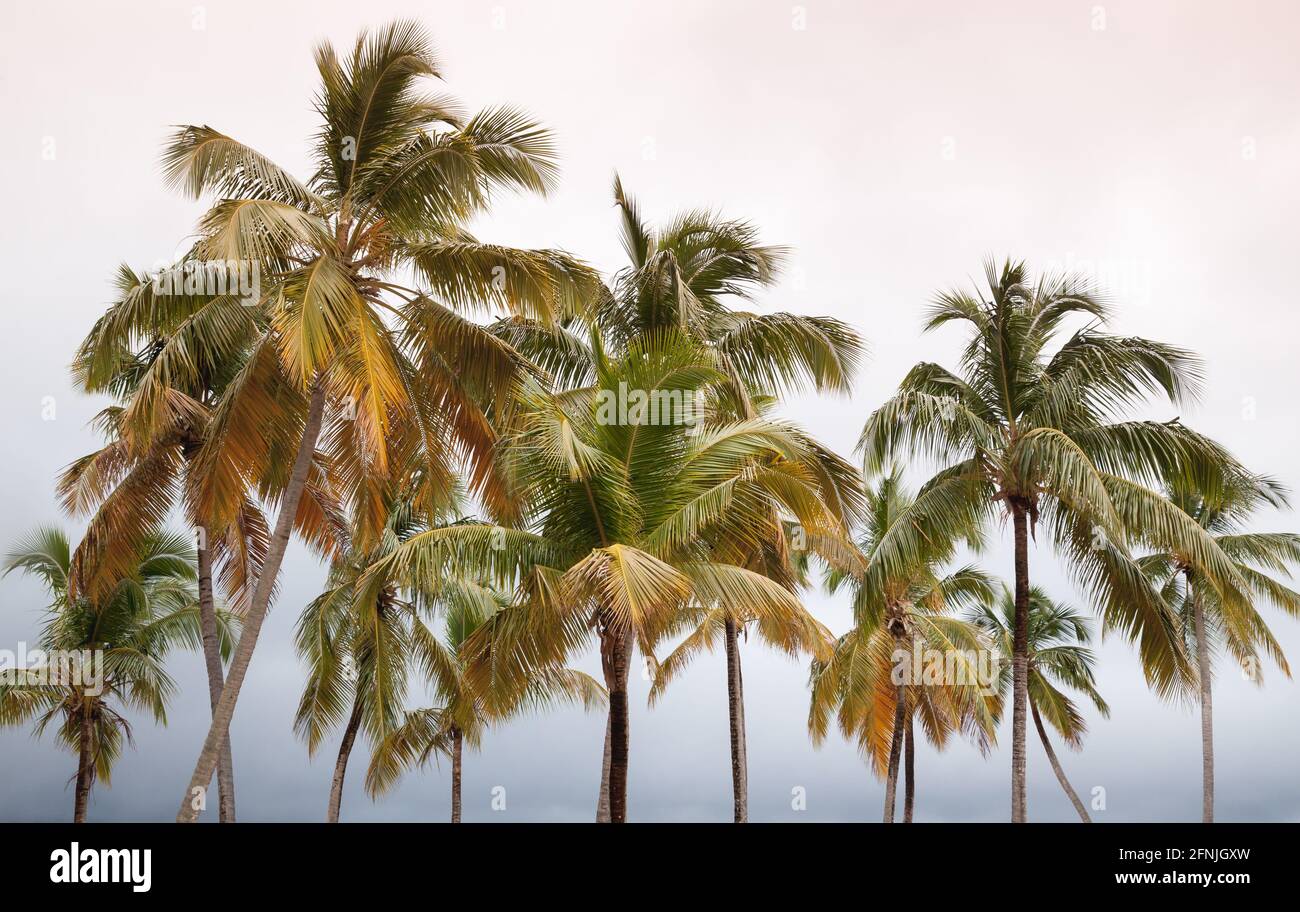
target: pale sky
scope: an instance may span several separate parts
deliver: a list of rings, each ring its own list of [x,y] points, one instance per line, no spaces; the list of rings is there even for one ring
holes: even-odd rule
[[[150,2],[84,5],[53,1],[3,7],[3,23],[0,259],[6,275],[0,329],[3,504],[0,550],[38,523],[62,522],[52,492],[58,470],[99,443],[85,423],[104,403],[71,392],[66,367],[75,346],[111,298],[110,278],[120,260],[142,268],[171,257],[203,208],[163,188],[157,154],[170,124],[211,124],[306,177],[316,78],[310,51],[321,38],[349,47],[360,28],[418,16],[437,40],[448,90],[472,109],[501,102],[524,107],[557,133],[564,180],[551,199],[504,200],[477,229],[483,238],[519,245],[562,247],[608,271],[622,265],[609,189],[615,170],[654,222],[700,205],[756,221],[765,240],[794,247],[790,270],[763,306],[848,319],[870,341],[871,355],[850,398],[793,401],[784,412],[848,456],[865,419],[918,359],[953,363],[959,332],[920,336],[920,313],[933,292],[976,276],[986,254],[1093,272],[1113,292],[1119,314],[1112,329],[1188,346],[1208,361],[1207,396],[1181,419],[1224,442],[1248,465],[1300,488],[1294,269],[1300,157],[1300,9],[1286,0],[1235,3],[1035,1],[985,3],[715,2]],[[1132,648],[1113,638],[1101,649],[1100,688],[1114,710],[1109,721],[1094,718],[1083,752],[1057,749],[1077,790],[1107,793],[1098,821],[1200,819],[1199,725],[1191,709],[1163,704],[1146,692]],[[232,730],[241,820],[323,820],[336,741],[310,762],[290,728],[303,677],[290,644],[293,619],[322,583],[324,569],[295,547],[243,691]],[[807,667],[744,645],[752,818],[759,820],[878,820],[882,790],[851,747],[836,737],[817,751],[806,738]],[[652,711],[643,702],[648,683],[633,675],[630,820],[729,820],[731,806],[724,668],[721,655],[700,660]],[[604,720],[563,710],[509,724],[465,760],[466,820],[589,820],[594,814]],[[1214,686],[1219,820],[1300,820],[1298,685],[1271,669],[1261,690],[1221,663]],[[201,658],[179,654],[170,665],[183,686],[165,729],[140,719],[110,788],[96,787],[91,820],[170,820],[209,722]],[[918,820],[1007,820],[1009,809],[1009,724],[988,759],[966,745],[918,750]],[[0,820],[70,819],[75,757],[21,729],[0,730]],[[445,820],[449,801],[448,767],[413,775],[379,804],[362,794],[363,752],[356,753],[343,806],[344,820]],[[31,579],[0,581],[0,649],[37,639],[42,595]],[[1032,820],[1075,819],[1031,732],[1028,804]],[[1032,554],[1032,576],[1058,598],[1079,601],[1046,547]],[[844,601],[812,593],[808,603],[838,634],[849,622]],[[1268,620],[1292,660],[1300,656],[1300,623],[1270,610]],[[1008,535],[982,564],[1009,579]],[[1259,529],[1297,529],[1296,515],[1262,515]],[[807,789],[807,811],[791,810],[793,788]],[[506,810],[490,809],[493,787],[506,788]]]

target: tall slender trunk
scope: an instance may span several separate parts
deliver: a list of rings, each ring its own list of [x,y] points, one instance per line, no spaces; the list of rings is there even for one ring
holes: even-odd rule
[[[612,748],[612,737],[610,720],[607,715],[602,762],[602,771],[596,816],[596,823],[610,823],[609,782]]]
[[[1092,822],[1085,806],[1069,782],[1050,742],[1036,705],[1031,702],[1030,706],[1034,723],[1051,766],[1059,782],[1080,816],[1082,821],[1088,824]]]
[[[89,700],[83,697],[80,713],[80,738],[78,768],[74,797],[74,823],[85,823],[89,796],[94,777],[94,752],[92,748],[93,732],[93,716]]]
[[[748,747],[746,718],[744,698],[743,666],[740,660],[739,650],[737,647],[737,660],[736,673],[738,700],[737,704],[740,739],[739,741],[740,749],[741,766],[744,776],[744,788],[742,793],[745,799],[745,822],[748,822]]]
[[[1187,578],[1194,614],[1194,624],[1198,669],[1201,725],[1203,784],[1203,823],[1212,823],[1214,812],[1214,772],[1212,678],[1203,607],[1198,589],[1188,571]]]
[[[904,736],[906,693],[906,686],[900,683],[897,687],[896,703],[887,776],[883,822],[893,824],[895,816],[896,794],[901,752]]]
[[[189,784],[181,800],[176,820],[183,823],[196,821],[202,802],[199,797],[205,794],[227,737],[234,711],[267,611],[275,582],[288,544],[321,427],[325,400],[325,383],[318,377],[313,383],[307,418],[290,478],[282,498],[281,507],[262,570],[258,578],[223,690]]]
[[[1015,599],[1015,625],[1013,641],[1013,683],[1012,780],[1012,823],[1023,823],[1027,821],[1026,774],[1026,749],[1028,650],[1029,581],[1028,568],[1028,521],[1027,508],[1019,504],[1012,506],[1014,529]]]
[[[904,753],[904,823],[912,823],[915,788],[915,754],[914,713],[908,713],[906,723]]]
[[[452,733],[452,743],[453,747],[452,766],[451,824],[461,824],[462,806],[462,764],[463,734],[459,728],[453,726]]]
[[[632,631],[614,631],[606,627],[601,635],[602,667],[609,696],[610,763],[609,768],[609,810],[611,823],[624,823],[626,819],[626,804],[629,740],[628,698],[627,687],[632,641]]]
[[[746,741],[744,727],[743,686],[738,639],[738,628],[733,619],[728,618],[725,623],[728,699],[733,790],[734,823],[745,823],[748,819]]]
[[[359,692],[355,697],[353,707],[342,738],[333,774],[327,811],[327,823],[337,823],[340,815],[341,802],[346,770],[355,739],[361,723],[363,710]]]
[[[211,550],[207,547],[205,528],[197,553],[199,613],[203,654],[207,676],[211,711],[215,714],[224,685],[219,636],[213,591]],[[219,823],[235,823],[235,798],[232,754],[228,733],[223,742],[217,773],[219,796]]]

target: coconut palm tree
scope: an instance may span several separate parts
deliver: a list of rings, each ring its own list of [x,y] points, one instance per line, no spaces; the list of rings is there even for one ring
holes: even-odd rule
[[[1109,708],[1097,690],[1095,678],[1095,656],[1088,644],[1091,639],[1090,622],[1084,615],[1066,604],[1054,601],[1039,586],[1031,587],[1028,626],[1028,691],[1030,712],[1045,752],[1058,781],[1084,823],[1090,823],[1091,819],[1083,802],[1070,784],[1048,737],[1044,717],[1072,749],[1080,749],[1087,727],[1084,717],[1062,688],[1078,691],[1090,700],[1103,717],[1109,717]],[[1003,585],[1001,598],[996,606],[984,605],[971,610],[967,618],[991,637],[1004,657],[1010,656],[1014,640],[1015,602],[1012,590]],[[1008,663],[1004,661],[998,681],[999,694],[1003,697],[1012,684]]]
[[[543,320],[572,311],[595,279],[586,267],[561,252],[515,250],[477,241],[464,227],[499,190],[547,191],[556,181],[555,155],[549,134],[518,111],[495,108],[465,119],[450,101],[422,90],[442,69],[422,28],[414,22],[401,21],[362,35],[344,58],[326,43],[315,52],[322,87],[315,102],[323,124],[312,145],[316,171],[305,184],[258,152],[205,125],[180,128],[163,155],[169,181],[196,198],[210,193],[220,198],[199,221],[199,237],[189,261],[252,264],[259,278],[254,304],[267,323],[240,371],[215,406],[207,459],[239,454],[213,492],[235,483],[236,475],[274,479],[280,507],[217,710],[177,818],[191,822],[197,813],[190,796],[211,779],[265,617],[329,406],[335,422],[346,421],[374,475],[388,473],[388,437],[395,421],[416,426],[428,450],[441,449],[468,457],[474,489],[492,510],[510,510],[489,458],[495,439],[480,402],[485,389],[503,401],[527,366],[517,353],[457,311],[497,306]],[[225,302],[209,304],[190,315],[191,345],[174,344],[125,418],[130,424],[160,406],[164,377],[193,369],[188,353],[200,339],[221,334],[232,320]],[[273,379],[281,374],[284,395],[277,395]]]
[[[628,736],[627,681],[634,644],[647,657],[664,637],[683,631],[699,610],[757,613],[760,617],[799,610],[792,592],[745,564],[720,559],[725,542],[734,554],[759,552],[773,506],[816,536],[834,537],[842,527],[836,494],[853,490],[853,468],[822,450],[793,426],[763,418],[715,423],[696,406],[710,402],[707,388],[724,378],[707,350],[675,329],[635,336],[622,351],[607,353],[598,331],[572,350],[591,359],[591,385],[553,393],[535,380],[524,384],[499,455],[525,513],[522,528],[490,527],[437,530],[415,535],[367,572],[373,577],[435,582],[454,561],[483,567],[493,585],[518,591],[510,607],[491,616],[468,641],[469,676],[480,693],[517,693],[537,670],[555,666],[594,637],[598,641],[609,700],[611,821],[625,821]]]
[[[418,471],[408,476],[403,492],[384,495],[388,511],[387,522],[377,535],[358,521],[348,538],[339,541],[324,592],[309,604],[298,619],[296,648],[309,669],[294,728],[313,754],[330,731],[343,723],[343,733],[335,764],[327,809],[327,822],[338,822],[346,769],[359,732],[373,744],[380,743],[402,724],[410,671],[419,645],[433,637],[423,623],[440,605],[446,581],[434,588],[406,591],[390,580],[381,580],[362,597],[357,586],[365,570],[412,536],[431,527],[417,505],[431,501],[422,489],[429,478]],[[455,505],[457,492],[442,492],[449,496],[439,510]]]
[[[1160,550],[1140,561],[1178,617],[1190,652],[1196,659],[1203,756],[1203,823],[1213,823],[1214,773],[1212,686],[1212,661],[1215,651],[1224,650],[1238,662],[1250,680],[1262,683],[1260,651],[1270,656],[1289,678],[1291,672],[1281,649],[1255,605],[1269,602],[1292,617],[1300,617],[1300,594],[1274,577],[1290,578],[1289,565],[1300,563],[1300,534],[1246,531],[1246,524],[1258,509],[1289,507],[1287,489],[1271,477],[1237,473],[1219,491],[1208,494],[1176,479],[1166,491],[1173,503],[1194,519],[1232,560],[1235,570],[1246,583],[1250,597],[1246,600],[1225,599],[1199,569],[1190,555],[1179,549]]]
[[[833,318],[778,312],[756,313],[746,309],[761,292],[776,285],[787,250],[761,243],[755,225],[701,209],[683,212],[658,229],[648,224],[616,175],[612,194],[620,216],[620,238],[627,260],[586,320],[574,321],[587,331],[598,331],[605,345],[617,350],[643,334],[673,329],[707,350],[723,377],[712,388],[714,413],[740,422],[766,414],[780,395],[808,390],[848,393],[864,344],[851,326]],[[705,619],[688,645],[691,652],[720,638],[726,655],[734,821],[747,820],[747,768],[740,636],[755,620],[752,613]],[[573,387],[592,382],[589,359],[580,356],[580,342],[571,334],[515,319],[499,323],[496,332]],[[727,554],[723,558],[763,573],[789,587],[789,543],[778,515],[765,517],[770,534],[761,537],[764,546],[753,554]],[[759,634],[782,649],[806,649],[818,635],[807,617],[792,616],[782,630]],[[597,821],[609,820],[608,788],[611,740],[607,731]],[[675,673],[683,653],[655,676]],[[800,530],[796,531],[802,546],[817,546]],[[713,637],[713,621],[722,625]]]
[[[925,456],[943,466],[921,490],[909,513],[931,523],[959,528],[1001,516],[1012,520],[1017,614],[1013,648],[1012,821],[1025,822],[1025,740],[1028,700],[1029,539],[1041,520],[1076,580],[1099,607],[1104,621],[1136,642],[1148,680],[1161,694],[1174,691],[1192,675],[1174,615],[1148,584],[1130,551],[1131,538],[1178,544],[1223,597],[1239,599],[1244,586],[1227,558],[1204,529],[1151,488],[1171,476],[1216,489],[1231,458],[1218,446],[1177,421],[1118,420],[1129,409],[1158,394],[1180,403],[1195,398],[1200,377],[1200,363],[1187,351],[1162,343],[1100,332],[1110,310],[1094,289],[1077,277],[1044,276],[1033,284],[1023,263],[986,264],[987,290],[941,292],[929,312],[927,331],[956,321],[966,325],[970,334],[956,373],[928,361],[911,368],[896,394],[869,417],[859,442],[868,475],[900,456]],[[877,547],[877,559],[887,565],[905,565],[914,549],[917,524],[901,523]],[[1073,315],[1090,321],[1067,337],[1063,328]]]
[[[408,501],[395,504],[383,536],[367,551],[352,540],[332,562],[325,590],[303,610],[296,629],[296,648],[309,670],[295,720],[295,732],[306,741],[309,753],[313,755],[329,732],[346,719],[333,773],[326,815],[327,822],[338,823],[346,769],[359,731],[363,726],[372,743],[384,739],[401,721],[411,659],[412,641],[422,624],[417,605],[403,599],[395,586],[384,584],[374,596],[361,600],[357,593],[357,581],[370,563],[391,551],[399,541],[422,528]]]
[[[224,684],[215,617],[214,574],[234,612],[244,610],[267,549],[269,535],[255,479],[236,473],[242,484],[224,486],[217,495],[208,493],[210,462],[200,460],[216,400],[241,367],[256,333],[255,311],[240,307],[240,321],[192,353],[193,370],[156,382],[149,377],[173,344],[186,345],[188,313],[211,305],[214,295],[181,295],[183,304],[155,292],[153,279],[122,266],[118,278],[118,299],[83,341],[74,360],[74,378],[85,392],[111,394],[120,402],[103,410],[95,421],[107,439],[104,446],[67,466],[57,484],[64,508],[73,516],[89,516],[88,526],[73,558],[74,567],[93,566],[99,579],[90,579],[92,589],[126,571],[139,547],[179,500],[196,535],[196,563],[204,657],[212,711],[216,709]],[[310,545],[329,547],[340,509],[322,471],[313,467],[295,518],[295,529]],[[217,771],[220,822],[235,822],[235,802],[232,754],[227,735]],[[125,422],[143,388],[155,391],[164,387],[162,408],[147,410],[150,422]],[[121,320],[122,314],[144,306],[148,324]],[[224,498],[215,512],[201,510],[215,498]]]
[[[832,568],[825,579],[832,594],[846,588],[851,592],[854,627],[838,639],[829,659],[812,663],[809,729],[815,743],[822,743],[834,718],[844,736],[854,739],[877,773],[886,779],[883,822],[894,823],[900,759],[907,750],[905,822],[910,822],[914,780],[914,719],[919,716],[927,738],[941,750],[953,732],[960,731],[972,737],[983,752],[993,742],[1001,703],[991,690],[993,672],[987,661],[990,645],[975,627],[951,615],[955,609],[992,600],[991,580],[979,569],[968,565],[945,574],[961,540],[923,533],[917,537],[918,548],[908,564],[886,564],[877,559],[879,547],[897,523],[909,521],[913,498],[898,472],[889,472],[867,491],[867,508],[857,541],[863,569],[851,573]],[[978,525],[964,529],[964,542],[977,549],[982,544]]]
[[[441,640],[422,629],[417,646],[420,665],[431,682],[439,706],[409,711],[401,724],[376,745],[366,779],[366,789],[373,798],[389,790],[407,768],[424,765],[437,754],[451,759],[451,823],[461,823],[463,750],[466,745],[477,749],[488,726],[526,708],[540,708],[559,702],[575,702],[589,710],[606,707],[607,691],[589,675],[567,668],[538,668],[521,693],[479,695],[467,673],[467,641],[488,619],[511,604],[506,595],[466,575],[443,580],[437,598],[444,607],[444,631]]]
[[[60,742],[78,754],[73,820],[85,822],[90,792],[97,779],[111,784],[111,772],[125,742],[131,744],[131,729],[123,710],[146,711],[157,723],[166,723],[166,706],[176,689],[163,664],[168,653],[178,646],[198,648],[202,638],[193,565],[196,557],[183,536],[157,532],[144,541],[131,574],[118,580],[115,587],[90,598],[87,587],[72,585],[77,570],[68,538],[56,528],[40,528],[21,541],[5,560],[4,575],[17,570],[40,577],[51,599],[39,642],[44,661],[33,667],[10,669],[0,673],[0,724],[11,726],[34,721],[38,735],[54,722]],[[216,617],[222,654],[229,654],[233,617],[219,610]]]
[[[73,560],[73,565],[91,564],[100,567],[101,580],[91,584],[99,588],[113,577],[104,574],[104,565],[125,561],[148,533],[149,526],[165,518],[176,498],[178,482],[197,447],[201,432],[197,415],[175,416],[174,433],[160,435],[141,453],[121,436],[120,405],[100,412],[100,422],[110,439],[105,446],[73,462],[60,475],[58,486],[65,511],[75,517],[93,514]],[[250,501],[244,515],[247,537],[234,528],[208,542],[208,525],[188,516],[196,531],[196,563],[203,651],[211,708],[215,710],[225,680],[219,652],[213,579],[214,550],[220,554],[235,591],[226,592],[237,602],[243,582],[264,553],[265,522],[260,510]],[[228,735],[224,742],[217,771],[220,823],[235,821],[233,758]]]

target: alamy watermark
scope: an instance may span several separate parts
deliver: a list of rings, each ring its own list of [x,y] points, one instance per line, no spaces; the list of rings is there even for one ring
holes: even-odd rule
[[[959,650],[955,649],[936,649],[924,646],[920,641],[914,641],[911,649],[896,648],[891,655],[893,662],[891,680],[894,685],[953,686],[977,687],[986,696],[996,695],[1000,669],[1000,657],[996,651],[984,649]]]
[[[596,396],[596,421],[602,425],[682,425],[695,429],[704,418],[706,410],[706,393],[702,390],[629,388],[626,382],[620,381],[617,390],[601,389]]]
[[[82,689],[86,696],[101,696],[104,691],[104,655],[101,649],[67,650],[29,650],[25,642],[19,642],[17,652],[0,648],[0,685],[22,684],[43,686],[50,685]]]
[[[79,843],[73,841],[68,849],[56,849],[51,854],[50,882],[58,884],[88,884],[115,883],[130,884],[135,893],[148,892],[151,887],[151,849],[109,849],[81,848]]]
[[[155,295],[237,296],[245,306],[255,305],[260,299],[260,268],[258,262],[251,260],[198,260],[192,259],[156,269],[151,275],[151,289]]]

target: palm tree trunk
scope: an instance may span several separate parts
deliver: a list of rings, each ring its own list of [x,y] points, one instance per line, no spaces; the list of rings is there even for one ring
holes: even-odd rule
[[[203,653],[208,681],[210,708],[214,713],[219,703],[224,684],[218,628],[216,619],[213,589],[211,550],[206,546],[206,539],[197,550],[197,561],[200,623]],[[235,823],[235,799],[232,755],[228,733],[222,747],[217,773],[219,796],[219,823]]]
[[[608,715],[605,733],[602,766],[602,772],[596,817],[596,823],[610,823],[609,779],[610,773],[612,746],[611,724]]]
[[[601,638],[602,667],[609,696],[610,763],[609,768],[609,803],[611,823],[624,823],[626,819],[626,801],[629,745],[629,729],[627,685],[632,641],[631,631],[616,632],[606,627]]]
[[[744,726],[743,691],[738,639],[738,628],[733,619],[728,618],[725,623],[729,721],[733,787],[733,819],[735,823],[745,823],[748,819],[747,784],[747,763]]]
[[[906,723],[904,753],[904,790],[905,798],[903,823],[913,823],[913,813],[915,786],[915,756],[914,713],[908,713]]]
[[[744,696],[743,669],[739,654],[739,650],[737,646],[737,662],[736,673],[738,700],[737,705],[741,767],[744,776],[743,789],[742,793],[745,800],[745,822],[748,822],[748,750],[747,731]]]
[[[325,399],[325,383],[319,377],[314,380],[305,426],[288,484],[284,492],[273,536],[247,612],[222,695],[177,814],[177,822],[194,822],[203,803],[199,798],[206,792],[226,740],[236,704],[265,618],[275,583],[289,540],[321,428]]]
[[[1013,507],[1015,582],[1015,626],[1013,642],[1013,683],[1012,782],[1012,823],[1023,823],[1027,821],[1026,773],[1026,749],[1028,646],[1029,582],[1028,573],[1028,523],[1027,508],[1016,503]]]
[[[1067,778],[1050,742],[1036,705],[1031,702],[1030,706],[1034,723],[1051,766],[1059,782],[1074,806],[1082,821],[1086,823],[1092,822],[1084,804],[1070,784]]]
[[[896,704],[892,734],[886,786],[883,823],[894,823],[897,784],[905,718],[906,689],[904,684],[899,684],[897,688]]]
[[[362,705],[359,692],[355,697],[353,707],[339,749],[332,780],[327,811],[327,823],[337,823],[340,815],[341,801],[346,769],[362,718]]]
[[[461,823],[462,801],[462,761],[463,735],[460,729],[453,727],[452,732],[453,751],[452,762],[452,784],[451,823],[456,824]]]
[[[1213,823],[1214,793],[1213,710],[1212,703],[1212,680],[1209,651],[1205,627],[1204,613],[1199,593],[1188,572],[1188,586],[1193,606],[1198,668],[1201,724],[1203,779],[1203,823]]]
[[[74,823],[85,823],[89,795],[94,776],[94,759],[92,747],[93,731],[93,718],[88,700],[83,700],[81,707],[79,756],[78,769],[74,796]]]

